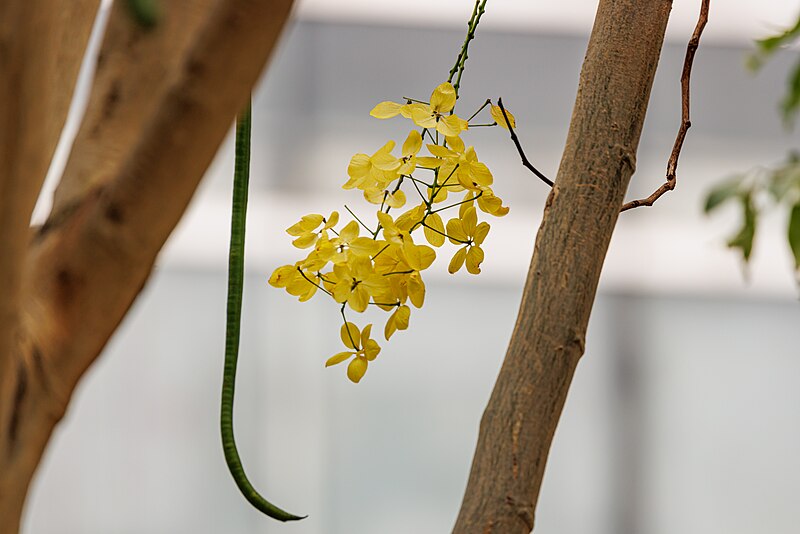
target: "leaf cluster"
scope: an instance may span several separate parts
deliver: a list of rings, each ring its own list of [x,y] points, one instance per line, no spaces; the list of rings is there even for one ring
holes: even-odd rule
[[[742,222],[737,232],[730,237],[727,243],[729,247],[740,250],[744,261],[748,262],[751,256],[755,234],[760,216],[765,210],[784,205],[789,211],[786,234],[795,264],[795,269],[800,271],[800,153],[792,153],[787,161],[776,169],[760,169],[731,178],[712,189],[707,196],[704,211],[708,214],[721,206],[732,202],[737,204],[742,214]]]

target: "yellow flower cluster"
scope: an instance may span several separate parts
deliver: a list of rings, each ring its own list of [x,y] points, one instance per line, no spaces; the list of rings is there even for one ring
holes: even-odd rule
[[[447,82],[434,89],[429,102],[410,101],[405,104],[382,102],[371,111],[373,118],[386,119],[400,115],[422,128],[409,133],[398,156],[394,156],[395,142],[391,140],[371,155],[355,154],[347,167],[348,179],[343,188],[361,190],[367,201],[378,206],[376,227],[371,228],[356,218],[336,231],[340,215],[334,211],[327,218],[320,214],[305,215],[287,230],[296,248],[309,249],[308,256],[294,264],[277,267],[268,282],[305,302],[320,290],[340,304],[343,322],[340,338],[349,351],[340,352],[327,360],[326,367],[350,360],[346,374],[351,381],[358,383],[382,348],[371,336],[372,323],[360,330],[345,318],[346,307],[361,313],[371,304],[391,314],[383,327],[386,341],[397,331],[408,329],[411,311],[408,303],[419,309],[424,304],[425,288],[421,273],[437,258],[433,247],[441,247],[448,240],[458,247],[449,264],[449,273],[456,273],[464,264],[469,273],[478,274],[485,255],[481,247],[490,229],[488,222],[478,222],[478,211],[501,217],[509,211],[492,190],[493,177],[472,146],[466,147],[460,136],[469,126],[469,122],[452,113],[457,99],[454,86]],[[418,195],[420,202],[396,217],[390,216],[390,210],[402,208],[409,202],[402,185]],[[491,106],[491,115],[497,124],[507,127],[499,107]],[[459,214],[445,224],[440,213],[456,206]],[[463,198],[446,205],[442,205],[450,196],[464,193]],[[429,155],[419,155],[424,143]],[[414,232],[422,228],[422,239]],[[508,113],[513,128],[515,119]]]

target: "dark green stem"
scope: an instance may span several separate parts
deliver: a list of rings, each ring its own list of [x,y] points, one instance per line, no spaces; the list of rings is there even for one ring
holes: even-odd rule
[[[257,509],[268,516],[281,521],[299,520],[304,518],[286,512],[264,499],[252,485],[246,475],[235,442],[233,426],[233,411],[236,373],[240,333],[244,270],[244,248],[249,175],[250,145],[250,105],[237,119],[236,132],[236,149],[228,281],[227,314],[224,369],[221,402],[221,412],[220,421],[223,451],[230,472],[237,486],[246,499]]]
[[[452,83],[458,98],[461,78],[463,73],[465,64],[468,58],[468,47],[471,40],[474,39],[476,29],[479,23],[481,17],[485,11],[485,7],[487,0],[476,0],[474,8],[470,19],[468,23],[468,29],[467,34],[454,66],[451,70],[447,81]],[[453,84],[454,76],[456,81]]]

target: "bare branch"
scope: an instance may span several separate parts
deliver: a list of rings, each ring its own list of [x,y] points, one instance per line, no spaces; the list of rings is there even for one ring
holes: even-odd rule
[[[548,185],[552,187],[553,186],[553,182],[531,164],[526,156],[515,132],[502,102],[502,98],[498,98],[498,104],[504,119],[511,138],[517,149],[522,161],[523,166],[529,170]]]
[[[702,33],[708,21],[709,6],[710,0],[702,0],[699,18],[693,33],[687,46],[681,78],[682,112],[681,123],[667,166],[666,182],[662,185],[647,198],[635,200],[625,203],[620,212],[643,206],[651,206],[663,195],[668,191],[674,190],[676,183],[676,176],[678,161],[687,132],[691,126],[690,115],[690,77],[694,59]]]

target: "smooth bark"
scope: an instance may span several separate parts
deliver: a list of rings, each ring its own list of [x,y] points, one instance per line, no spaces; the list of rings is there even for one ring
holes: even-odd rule
[[[635,164],[636,152],[672,2],[668,0],[601,0],[584,62],[570,128],[558,175],[544,210],[516,324],[501,371],[481,422],[478,442],[462,506],[454,530],[458,534],[504,534],[527,533],[533,530],[536,504],[552,439],[579,359],[584,352],[585,334],[604,258]]]
[[[157,254],[179,220],[238,111],[244,105],[289,16],[292,0],[190,0],[159,3],[166,8],[156,28],[141,27],[126,11],[128,2],[115,2],[110,20],[118,35],[106,37],[103,49],[110,54],[101,57],[91,102],[68,166],[70,179],[61,184],[55,210],[19,255],[24,261],[14,312],[19,319],[11,347],[0,352],[0,361],[11,362],[0,394],[0,534],[17,533],[26,491],[56,422],[62,417],[77,382],[99,354],[147,280]],[[130,117],[107,130],[103,129],[103,105],[109,117]],[[94,127],[105,137],[99,152],[91,146]],[[150,79],[150,92],[136,84]],[[145,53],[161,53],[162,58],[142,58]],[[187,35],[163,35],[166,30]]]

